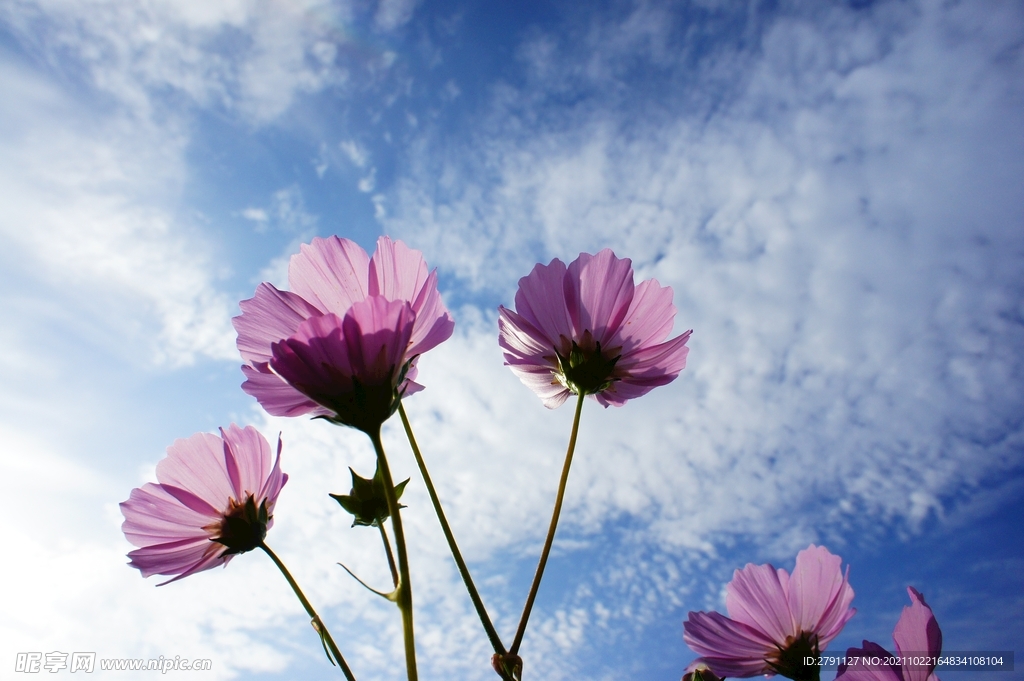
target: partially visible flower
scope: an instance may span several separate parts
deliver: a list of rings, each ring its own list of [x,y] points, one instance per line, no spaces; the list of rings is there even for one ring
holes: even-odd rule
[[[908,587],[911,605],[905,606],[893,632],[893,637],[898,655],[893,655],[876,643],[864,640],[861,649],[849,648],[845,659],[854,663],[840,665],[836,678],[851,681],[940,681],[934,673],[936,658],[941,655],[942,639],[941,631],[931,610],[924,601],[924,596],[912,587]],[[872,660],[901,660],[907,664],[871,664]]]
[[[702,658],[697,658],[687,666],[681,681],[722,681],[708,666]]]
[[[499,341],[508,367],[552,409],[562,404],[570,394],[593,395],[604,406],[619,406],[673,380],[685,366],[691,330],[667,342],[676,311],[672,303],[672,290],[651,279],[634,286],[631,260],[617,258],[611,250],[605,249],[595,255],[583,253],[567,267],[557,258],[547,265],[537,264],[529,275],[520,279],[514,311],[499,306]]]
[[[804,665],[804,658],[816,655],[827,647],[855,612],[850,606],[854,593],[841,569],[841,558],[832,554],[825,548],[812,545],[798,554],[792,575],[769,564],[756,566],[751,564],[736,572],[727,587],[726,606],[730,617],[714,612],[690,612],[684,627],[684,641],[702,657],[702,661],[719,677],[745,677],[780,674],[792,679],[819,679],[818,665]]]
[[[417,357],[450,337],[455,325],[436,288],[436,272],[429,272],[421,253],[382,236],[372,258],[354,242],[334,236],[327,239],[316,238],[292,257],[289,267],[289,291],[280,291],[267,282],[259,285],[253,298],[240,302],[242,314],[232,320],[238,334],[237,345],[246,364],[241,368],[247,379],[242,387],[273,416],[291,416],[311,414],[362,428],[366,423],[387,418],[401,397],[423,389],[415,381]]]
[[[288,477],[280,469],[281,442],[279,438],[276,459],[272,460],[270,446],[264,437],[251,425],[243,429],[233,424],[220,437],[202,432],[174,442],[167,450],[167,457],[158,463],[156,471],[158,482],[133,489],[128,500],[119,504],[125,519],[122,530],[129,542],[141,548],[129,552],[130,564],[147,577],[155,574],[176,576],[163,584],[227,563],[234,555],[249,551],[261,545],[268,529],[273,525],[273,511],[278,496]]]

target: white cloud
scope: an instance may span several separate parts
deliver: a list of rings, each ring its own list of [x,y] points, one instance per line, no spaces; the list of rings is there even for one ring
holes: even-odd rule
[[[265,223],[268,219],[267,211],[261,208],[246,208],[241,213],[244,218],[259,223]]]
[[[644,6],[620,22],[590,25],[575,42],[539,34],[519,53],[532,78],[523,89],[496,88],[493,118],[442,151],[423,143],[417,173],[395,191],[369,186],[378,219],[480,294],[511,302],[515,282],[535,261],[610,246],[633,258],[638,278],[657,277],[676,291],[677,331],[695,327],[689,369],[673,384],[619,410],[588,406],[553,561],[568,564],[569,588],[548,581],[527,636],[529,676],[550,679],[579,678],[581,665],[706,587],[700,570],[728,543],[752,536],[785,561],[808,541],[883,519],[908,532],[932,514],[963,524],[1021,452],[1021,327],[1019,61],[1020,8],[1009,4],[902,11],[884,3],[869,11],[778,18],[766,33],[760,53],[678,53],[658,7]],[[146,5],[21,4],[54,22],[41,39],[76,53],[93,78],[133,111],[97,121],[36,76],[5,64],[0,215],[6,277],[40,286],[5,295],[5,310],[75,319],[65,325],[114,345],[140,337],[169,364],[236,356],[229,320],[234,305],[216,290],[215,247],[178,215],[176,195],[185,180],[185,136],[173,119],[154,125],[155,92],[169,86],[205,106],[234,106],[259,123],[280,115],[297,95],[344,79],[332,43],[302,21],[313,12],[243,3],[169,3]],[[135,481],[85,465],[81,453],[28,439],[4,420],[3,494],[13,508],[37,508],[29,525],[5,527],[3,541],[20,558],[2,596],[16,617],[1,632],[6,659],[16,650],[94,648],[103,656],[177,654],[215,659],[214,679],[256,671],[322,672],[319,648],[292,596],[263,555],[242,555],[228,568],[157,589],[125,566],[115,506]],[[550,511],[572,412],[546,410],[501,364],[492,314],[465,307],[456,337],[420,360],[426,391],[406,403],[450,518],[500,631],[510,639]],[[291,475],[269,541],[289,563],[363,678],[400,678],[398,616],[394,607],[359,588],[335,563],[340,560],[375,585],[389,581],[375,532],[352,528],[326,492],[348,490],[348,465],[370,473],[374,458],[364,436],[319,422],[272,419],[256,413],[265,435],[285,431],[284,467]],[[392,423],[386,439],[397,477],[413,477],[406,498],[424,678],[491,678],[488,648],[455,573],[408,451]],[[624,54],[720,87],[626,106]],[[4,376],[62,379],[37,346],[46,339],[19,326],[0,329]],[[241,216],[304,230],[313,226],[297,188],[287,187]],[[541,125],[527,114],[575,88],[583,90],[579,106],[548,110]],[[381,3],[377,21],[396,27],[413,15],[413,3]],[[217,53],[217,39],[236,31],[253,40],[240,54]],[[356,167],[367,167],[370,152],[350,141],[339,147]],[[260,276],[284,286],[287,255],[280,256]]]
[[[368,152],[364,147],[353,140],[346,140],[339,143],[339,147],[356,167],[361,168],[366,165],[368,158]]]
[[[372,192],[376,185],[376,168],[371,168],[368,175],[360,179],[357,186],[360,191],[366,193]]]
[[[200,106],[238,110],[252,122],[265,123],[275,119],[291,105],[297,95],[345,83],[348,77],[347,66],[337,63],[339,28],[352,21],[349,4],[316,0],[268,5],[248,0],[227,0],[174,2],[166,0],[146,4],[43,0],[8,5],[2,16],[22,41],[62,62],[71,54],[99,89],[110,93],[144,117],[162,109],[167,88],[182,94]]]
[[[811,539],[869,516],[896,521],[909,529],[999,479],[1019,448],[1022,362],[1020,196],[1024,139],[1018,121],[1020,58],[1012,49],[1024,22],[1013,3],[990,3],[988,12],[927,2],[914,13],[886,3],[867,11],[833,9],[808,17],[780,15],[765,29],[760,52],[737,55],[726,49],[701,56],[698,73],[684,71],[685,60],[669,64],[693,82],[715,84],[726,70],[743,64],[713,98],[661,95],[651,101],[624,102],[617,94],[628,79],[615,55],[625,51],[664,66],[655,24],[636,14],[622,20],[632,31],[619,50],[602,40],[618,26],[599,26],[576,51],[550,36],[534,36],[525,59],[546,69],[520,90],[497,88],[494,115],[464,140],[427,140],[412,157],[421,169],[388,196],[384,228],[423,248],[431,264],[456,273],[473,289],[511,302],[513,283],[535,263],[610,246],[633,259],[639,278],[654,276],[676,291],[677,332],[694,326],[690,367],[676,384],[646,399],[643,414],[609,411],[594,428],[628,468],[611,477],[579,465],[590,498],[578,512],[596,528],[619,513],[660,518],[648,527],[653,536],[700,548],[719,532],[761,535],[785,556]],[[555,88],[576,89],[582,105],[550,111],[541,126],[519,125]],[[779,527],[778,519],[825,495],[834,501],[827,510],[801,515],[803,525]]]
[[[409,22],[417,5],[419,4],[419,0],[380,0],[375,17],[375,22],[378,28],[384,31],[391,31]]]
[[[59,94],[49,83],[6,62],[1,67],[12,99],[0,112],[5,132],[0,143],[7,162],[0,171],[0,233],[4,241],[8,271],[33,283],[32,287],[18,286],[20,292],[42,287],[58,290],[65,312],[91,324],[99,321],[130,344],[142,331],[143,347],[155,361],[177,365],[191,363],[196,356],[233,358],[228,299],[213,286],[220,273],[201,233],[175,213],[178,193],[184,179],[183,138],[172,129],[162,129],[119,118],[100,120],[79,113],[71,115],[77,104]]]

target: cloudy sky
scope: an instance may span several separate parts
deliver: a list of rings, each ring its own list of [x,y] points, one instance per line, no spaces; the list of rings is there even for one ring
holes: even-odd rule
[[[359,587],[336,563],[383,587],[389,578],[376,533],[350,525],[327,492],[348,492],[348,467],[372,474],[374,456],[365,436],[314,421],[270,418],[243,391],[231,318],[261,280],[287,286],[287,259],[315,235],[339,234],[371,250],[382,232],[423,250],[457,323],[454,337],[419,362],[425,390],[406,404],[452,524],[502,637],[510,643],[546,527],[572,417],[570,406],[551,412],[501,364],[495,315],[534,263],[609,247],[632,260],[637,280],[653,277],[674,289],[675,334],[694,328],[688,366],[677,381],[619,409],[587,403],[556,548],[523,647],[527,679],[676,680],[693,656],[681,640],[689,610],[720,609],[731,571],[751,561],[792,569],[795,553],[812,542],[826,545],[848,563],[858,613],[829,650],[842,651],[866,638],[887,646],[910,584],[924,593],[942,627],[946,650],[1024,650],[1024,10],[1016,1],[680,2],[488,2],[392,0],[8,0],[0,4],[0,488],[5,510],[0,665],[11,666],[18,652],[93,651],[99,656],[210,658],[212,679],[337,679],[287,585],[262,553],[161,588],[127,567],[118,502],[147,480],[173,440],[234,422],[283,436],[286,485],[268,542],[293,569],[361,679],[401,679],[400,623],[396,609]],[[397,477],[412,477],[406,495],[422,677],[490,680],[489,646],[464,594],[403,435],[391,423],[385,437]]]

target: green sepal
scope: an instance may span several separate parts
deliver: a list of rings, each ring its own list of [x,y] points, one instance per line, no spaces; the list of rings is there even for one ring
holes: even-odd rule
[[[269,516],[266,499],[257,507],[253,495],[248,495],[245,501],[240,503],[232,499],[229,504],[229,509],[224,515],[219,525],[217,536],[210,539],[227,547],[223,555],[231,555],[244,553],[252,550],[261,545],[266,535]]]
[[[356,474],[354,470],[350,468],[352,479],[352,488],[348,495],[330,494],[345,510],[354,516],[353,527],[357,525],[379,527],[390,515],[387,504],[383,478],[378,464],[373,479],[367,479]],[[394,486],[395,500],[400,499],[409,480],[407,479]],[[400,503],[398,508],[405,508]]]
[[[605,357],[599,342],[595,343],[596,349],[588,353],[580,348],[576,341],[572,341],[571,349],[567,357],[556,351],[556,356],[559,367],[557,378],[564,386],[576,395],[589,395],[599,393],[607,389],[616,379],[611,376],[621,355],[610,358]],[[589,341],[589,330],[586,335]]]

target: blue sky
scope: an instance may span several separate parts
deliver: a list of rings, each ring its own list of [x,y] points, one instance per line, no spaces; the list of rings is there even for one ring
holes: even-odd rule
[[[550,412],[501,364],[495,314],[534,263],[610,248],[675,291],[676,334],[693,327],[689,365],[677,381],[617,410],[588,403],[555,552],[523,648],[528,679],[677,679],[692,656],[681,640],[687,611],[720,608],[731,571],[751,561],[791,569],[797,550],[821,542],[848,562],[858,612],[830,651],[872,640],[887,646],[910,584],[924,593],[942,626],[946,650],[1024,650],[1024,466],[1024,52],[1024,10],[1016,2],[692,2],[528,3],[153,0],[147,3],[17,0],[0,5],[0,338],[0,488],[7,510],[0,665],[24,651],[95,651],[100,656],[211,658],[210,679],[335,679],[286,584],[261,554],[159,589],[127,567],[117,503],[148,479],[171,441],[236,421],[284,437],[283,467],[290,475],[269,541],[305,586],[361,679],[400,679],[399,617],[336,567],[341,560],[376,584],[388,579],[375,534],[349,527],[327,493],[348,491],[348,466],[373,471],[366,437],[316,422],[270,418],[244,392],[230,319],[261,280],[285,286],[287,259],[315,235],[340,234],[370,248],[383,232],[424,251],[457,322],[455,336],[420,362],[423,391],[406,404],[455,529],[501,634],[511,639],[547,523],[571,418],[568,407]],[[397,475],[414,477],[406,492],[423,677],[489,679],[488,646],[460,586],[407,447],[394,429],[385,434]]]

